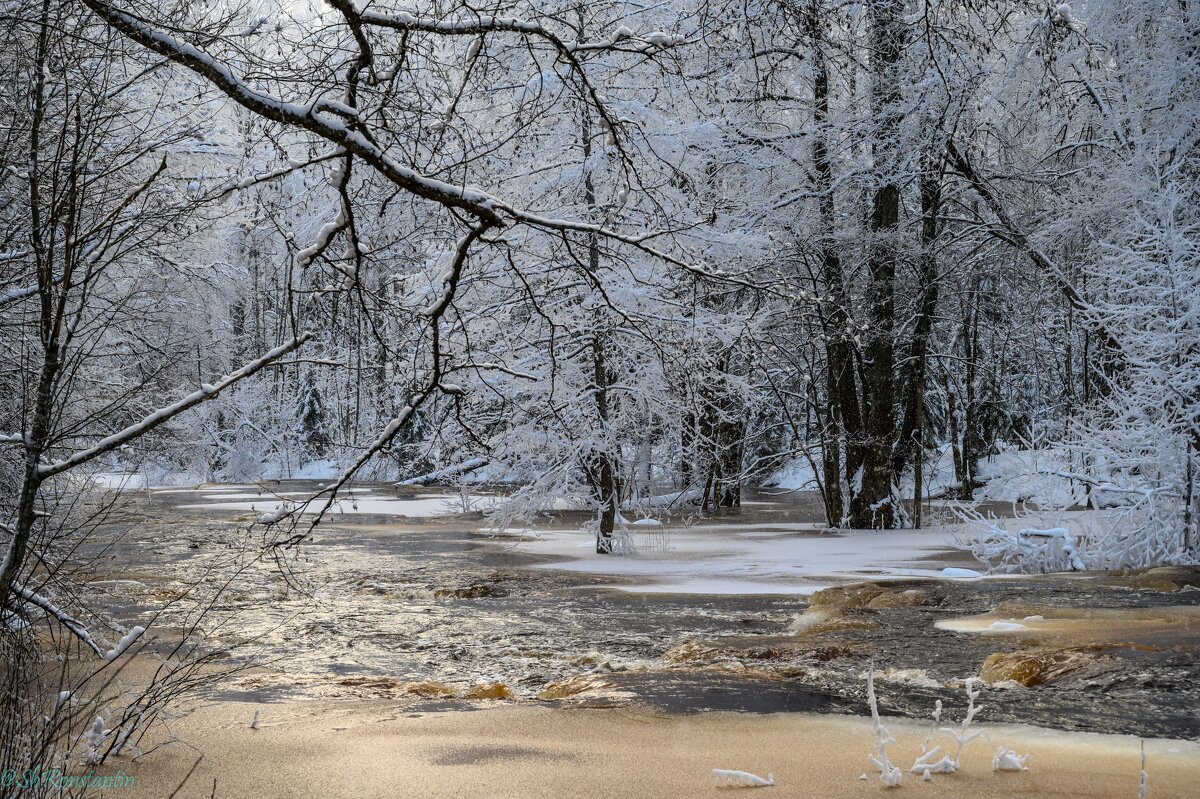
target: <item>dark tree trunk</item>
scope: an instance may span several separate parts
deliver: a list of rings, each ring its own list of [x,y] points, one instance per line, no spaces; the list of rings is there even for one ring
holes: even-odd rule
[[[869,329],[862,366],[866,441],[859,490],[851,500],[851,523],[853,527],[882,529],[897,526],[902,516],[895,502],[896,494],[892,452],[895,438],[894,353],[894,297],[896,270],[896,234],[899,222],[900,189],[888,172],[895,167],[897,142],[899,83],[895,73],[902,49],[904,29],[901,19],[902,3],[897,0],[880,0],[871,6],[873,89],[874,112],[880,121],[875,143],[875,163],[880,184],[874,192],[870,222],[872,237],[868,262],[870,277],[868,296]]]
[[[707,475],[702,504],[703,509],[741,507],[741,477],[744,448],[745,424],[740,414],[737,399],[719,382],[713,385],[706,385],[700,392],[701,407],[699,419],[699,437],[704,446],[704,458],[707,464]],[[718,366],[721,373],[727,372],[732,353],[727,353]]]
[[[843,484],[851,481],[863,462],[862,423],[854,371],[854,354],[850,336],[842,264],[831,237],[837,225],[832,171],[824,127],[829,114],[829,82],[826,61],[822,50],[823,33],[819,3],[814,2],[809,10],[808,25],[814,53],[814,112],[813,161],[823,239],[821,246],[821,278],[830,300],[821,314],[825,334],[826,378],[826,408],[822,440],[822,471],[824,476],[827,523],[839,528],[846,522]]]
[[[963,458],[960,435],[961,426],[956,392],[951,382],[951,378],[947,375],[946,381],[947,385],[947,404],[948,436],[950,440],[955,478],[959,486],[958,495],[961,496],[961,487],[967,479]]]
[[[922,218],[918,272],[920,280],[920,301],[907,362],[904,410],[893,466],[895,475],[902,475],[911,459],[915,469],[920,460],[923,435],[922,429],[927,375],[928,347],[939,296],[939,280],[935,250],[941,194],[940,164],[933,157],[927,157],[920,183]],[[919,499],[919,491],[915,490],[914,502]]]
[[[978,392],[979,322],[979,285],[976,279],[968,296],[967,312],[964,316],[962,337],[963,346],[964,376],[962,409],[961,478],[959,484],[959,499],[970,500],[977,486],[975,478],[977,460],[983,455],[985,447],[985,437],[982,432]]]
[[[680,433],[680,469],[682,490],[690,490],[694,478],[693,465],[695,456],[696,422],[695,414],[690,412],[683,415]]]
[[[606,353],[607,323],[602,304],[592,313],[591,347],[591,384],[588,388],[593,396],[601,442],[595,450],[588,454],[584,466],[593,498],[598,503],[596,550],[600,555],[614,552],[614,532],[619,504],[620,491],[617,460],[613,450],[616,443],[608,440],[610,432],[609,387],[611,383]],[[593,281],[597,280],[600,264],[600,251],[598,238],[593,234],[588,237],[588,273]],[[590,119],[585,108],[581,128],[581,140],[583,163],[588,164],[592,151]],[[594,214],[597,210],[595,185],[590,170],[584,169],[584,199],[587,206]]]

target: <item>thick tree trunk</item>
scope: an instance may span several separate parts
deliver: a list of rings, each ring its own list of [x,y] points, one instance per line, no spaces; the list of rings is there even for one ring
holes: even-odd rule
[[[940,207],[941,189],[940,165],[935,158],[927,155],[920,183],[922,218],[918,267],[921,296],[907,363],[904,410],[893,466],[894,473],[898,477],[903,473],[910,459],[916,464],[920,461],[923,416],[927,375],[928,348],[938,301],[940,288],[935,247],[938,234],[938,215]],[[919,498],[919,492],[915,491],[914,501]]]
[[[916,410],[917,417],[913,437],[913,473],[914,477],[913,506],[912,522],[914,528],[920,528],[922,524],[923,466],[924,461],[924,391]]]
[[[845,510],[847,500],[843,488],[851,482],[862,464],[862,423],[854,371],[854,355],[850,337],[842,264],[831,237],[836,229],[836,212],[832,171],[825,129],[829,112],[829,81],[826,60],[822,50],[823,36],[820,5],[814,1],[809,11],[808,23],[814,54],[814,109],[813,164],[823,238],[821,246],[821,278],[829,299],[821,315],[826,341],[826,408],[822,441],[822,471],[824,476],[827,523],[838,528],[846,523]]]
[[[704,448],[707,476],[702,505],[703,509],[741,507],[741,477],[744,446],[745,424],[739,415],[737,401],[719,381],[716,385],[706,385],[700,392],[699,436]],[[718,365],[720,372],[726,374],[732,353],[727,353]]]
[[[1186,456],[1184,511],[1183,549],[1194,557],[1200,553],[1200,497],[1197,492],[1197,482],[1200,477],[1200,472],[1197,468],[1197,464],[1200,460],[1200,434],[1193,434],[1189,441]]]
[[[873,91],[874,112],[880,121],[874,145],[876,170],[880,183],[873,196],[870,224],[872,239],[868,261],[870,276],[868,295],[869,331],[862,364],[866,444],[858,490],[851,502],[851,525],[860,528],[887,528],[897,526],[903,514],[897,507],[892,453],[895,437],[894,356],[894,297],[896,270],[896,234],[899,222],[900,190],[889,171],[895,167],[900,90],[895,70],[900,59],[904,30],[901,19],[902,3],[897,0],[880,0],[871,6]]]
[[[688,412],[683,415],[680,433],[680,463],[681,489],[685,491],[690,490],[694,479],[694,469],[696,429],[697,420],[694,413]]]

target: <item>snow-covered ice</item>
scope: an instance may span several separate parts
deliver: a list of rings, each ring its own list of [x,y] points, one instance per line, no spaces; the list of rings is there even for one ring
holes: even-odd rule
[[[953,567],[943,568],[941,573],[943,577],[959,579],[972,579],[984,576],[981,572],[972,569]]]
[[[958,529],[862,531],[822,534],[818,523],[714,525],[655,530],[658,539],[641,548],[641,535],[634,533],[639,553],[617,557],[589,553],[595,534],[581,530],[521,530],[523,551],[560,558],[538,566],[544,568],[606,575],[637,580],[638,585],[620,584],[617,589],[639,592],[701,594],[810,594],[839,581],[942,577],[943,564],[936,557],[953,549]]]

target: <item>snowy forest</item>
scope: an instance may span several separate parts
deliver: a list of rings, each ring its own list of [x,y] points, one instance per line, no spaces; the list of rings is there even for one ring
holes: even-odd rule
[[[275,639],[285,611],[227,607],[270,583],[281,601],[320,605],[331,630],[351,611],[320,604],[365,580],[349,550],[470,528],[472,545],[567,561],[565,571],[484,559],[470,566],[563,580],[651,581],[666,596],[724,595],[732,613],[778,620],[783,594],[801,611],[788,634],[820,636],[924,600],[868,600],[829,611],[856,581],[933,580],[963,613],[999,612],[1015,582],[1028,579],[1039,602],[1071,577],[1142,580],[1133,591],[1075,603],[1115,613],[1166,580],[1172,605],[1194,629],[1200,557],[1200,7],[1190,0],[602,0],[2,0],[0,17],[0,325],[0,645],[3,769],[109,767],[143,752],[180,703],[291,652]],[[1083,708],[1067,729],[1199,740],[1196,633],[1172,650],[1175,687],[1122,706],[1131,718],[1169,705],[1182,719],[1171,729],[1097,723],[1069,691],[1061,707]],[[883,649],[853,664],[855,713],[873,718],[876,752],[827,795],[860,795],[859,769],[898,785],[877,706],[888,690]],[[437,684],[468,697],[485,676],[498,701],[523,696],[507,666],[454,678],[441,655],[421,666],[358,665],[403,686]],[[661,628],[629,662],[695,663],[697,642],[729,631],[671,627],[670,609],[646,611]],[[540,699],[561,700],[593,691],[609,652],[583,675],[549,671],[528,683]],[[449,586],[405,578],[445,606],[513,592],[465,578]],[[1200,777],[1200,749],[1185,749],[1160,796],[1187,796]],[[990,684],[986,663],[979,678],[929,678],[969,699],[957,746],[969,741],[978,679]],[[911,779],[950,776],[960,757],[936,759],[927,739]],[[1027,632],[1054,614],[997,615],[988,639],[1011,623]],[[1053,715],[1025,716],[1014,693],[999,721],[1055,725]],[[752,772],[716,769],[718,785],[766,785]],[[159,774],[208,797],[184,762]],[[848,552],[806,550],[795,525],[816,542],[855,541]],[[386,517],[396,537],[337,529]],[[1001,746],[993,770],[1023,773],[1025,760]],[[1,796],[76,795],[45,781]],[[928,716],[924,694],[890,708],[909,718]],[[134,795],[176,796],[150,773]],[[624,610],[588,605],[596,629]],[[1107,642],[1059,639],[1055,653]],[[755,525],[789,539],[737,537]],[[783,585],[789,567],[809,586]]]

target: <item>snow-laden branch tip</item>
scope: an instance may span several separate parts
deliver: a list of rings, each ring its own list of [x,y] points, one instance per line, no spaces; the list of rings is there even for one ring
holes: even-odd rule
[[[155,411],[140,421],[106,437],[91,447],[76,453],[65,459],[39,467],[38,474],[43,480],[76,467],[138,438],[179,414],[214,397],[222,390],[256,373],[279,358],[299,348],[311,337],[311,333],[306,332],[291,341],[273,349],[258,359],[223,377],[214,384],[204,384],[200,388],[177,401]]]
[[[978,730],[971,730],[971,726],[976,715],[982,709],[983,705],[977,705],[976,701],[980,695],[981,689],[976,687],[984,682],[975,676],[964,680],[964,688],[968,701],[968,706],[966,712],[959,728],[945,727],[940,728],[940,731],[952,737],[956,743],[956,749],[953,760],[953,770],[958,770],[961,766],[961,757],[964,747],[983,733]]]
[[[35,295],[39,292],[39,287],[34,285],[15,288],[11,288],[0,292],[0,307]]]
[[[15,582],[11,586],[12,591],[25,602],[38,608],[55,619],[96,654],[102,657],[104,653],[83,624],[72,616],[59,608],[47,598]]]
[[[879,769],[879,780],[883,787],[896,787],[900,785],[902,780],[902,770],[893,764],[887,752],[887,747],[896,742],[883,724],[879,715],[874,676],[874,668],[872,664],[868,672],[867,698],[872,720],[875,737],[875,751],[867,757],[869,762]]]
[[[105,660],[111,662],[118,658],[144,634],[145,630],[144,626],[134,626],[120,639],[113,649],[109,650],[104,656]]]

